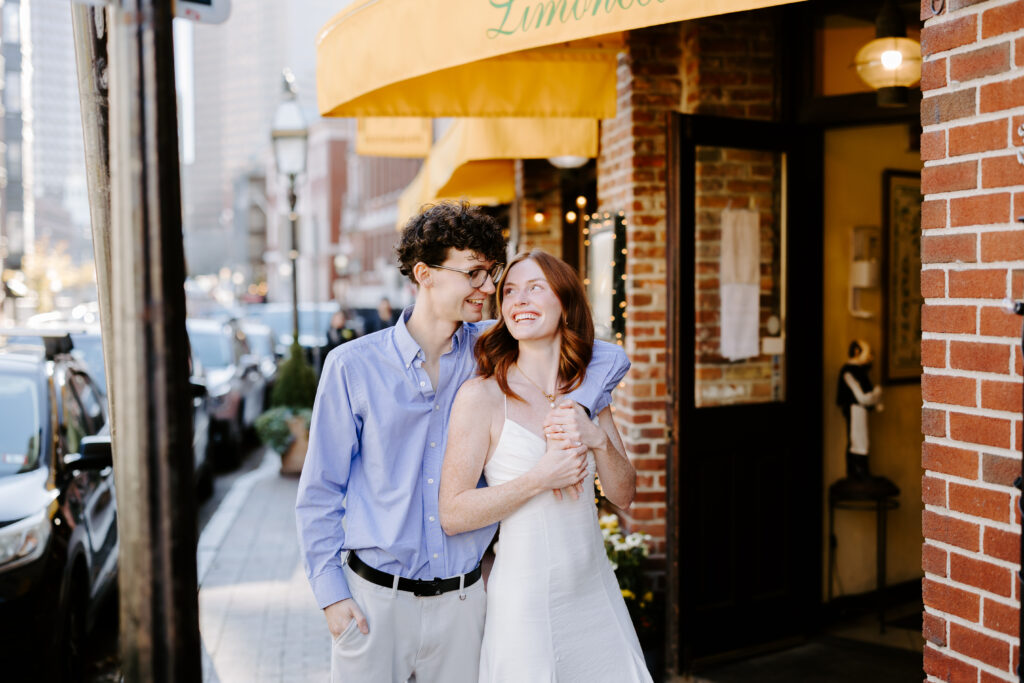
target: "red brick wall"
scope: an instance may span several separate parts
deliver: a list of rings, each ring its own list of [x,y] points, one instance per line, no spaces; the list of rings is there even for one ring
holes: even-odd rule
[[[1024,118],[1024,2],[947,0],[945,12],[933,17],[929,1],[923,1],[922,140],[922,293],[926,300],[922,313],[923,402],[923,535],[925,669],[929,681],[1015,681],[1020,587],[1014,575],[1019,563],[1020,528],[1014,479],[1020,473],[1022,365],[1020,355],[1020,319],[1004,313],[998,305],[1004,296],[1024,296],[1024,233],[1013,217],[1024,215],[1024,170],[1015,153],[1024,143],[1017,131]]]

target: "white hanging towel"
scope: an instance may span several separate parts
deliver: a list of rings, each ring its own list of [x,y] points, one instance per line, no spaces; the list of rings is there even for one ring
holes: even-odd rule
[[[748,209],[727,209],[722,212],[722,228],[720,266],[721,327],[720,338],[720,353],[726,360],[738,360],[759,356],[760,288],[760,242],[759,213]]]

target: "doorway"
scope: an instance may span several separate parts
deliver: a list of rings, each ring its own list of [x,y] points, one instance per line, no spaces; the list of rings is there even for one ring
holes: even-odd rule
[[[678,585],[678,634],[682,667],[689,671],[719,659],[797,638],[816,624],[821,582],[821,336],[822,324],[821,137],[812,130],[778,123],[676,114],[673,121],[672,156],[670,250],[674,264],[671,338],[675,425],[670,480],[675,498],[676,552],[670,559]]]

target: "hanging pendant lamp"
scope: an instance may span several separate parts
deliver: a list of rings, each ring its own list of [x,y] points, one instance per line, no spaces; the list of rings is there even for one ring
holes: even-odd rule
[[[878,106],[895,107],[907,105],[909,99],[909,88],[920,81],[921,71],[921,48],[917,41],[907,38],[904,19],[892,0],[886,0],[876,19],[876,38],[862,47],[855,56],[855,64],[858,75],[864,82],[877,91]]]

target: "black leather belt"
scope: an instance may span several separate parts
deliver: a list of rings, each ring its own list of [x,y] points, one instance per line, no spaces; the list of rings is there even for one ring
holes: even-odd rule
[[[411,592],[418,597],[437,596],[460,588],[460,576],[450,578],[427,580],[421,580],[399,577],[397,586],[399,590]],[[370,582],[383,587],[392,588],[394,584],[394,575],[379,570],[368,565],[359,558],[355,552],[349,552],[347,564],[360,577]],[[476,568],[464,575],[463,587],[469,587],[479,580],[482,574],[481,566],[478,564]]]

